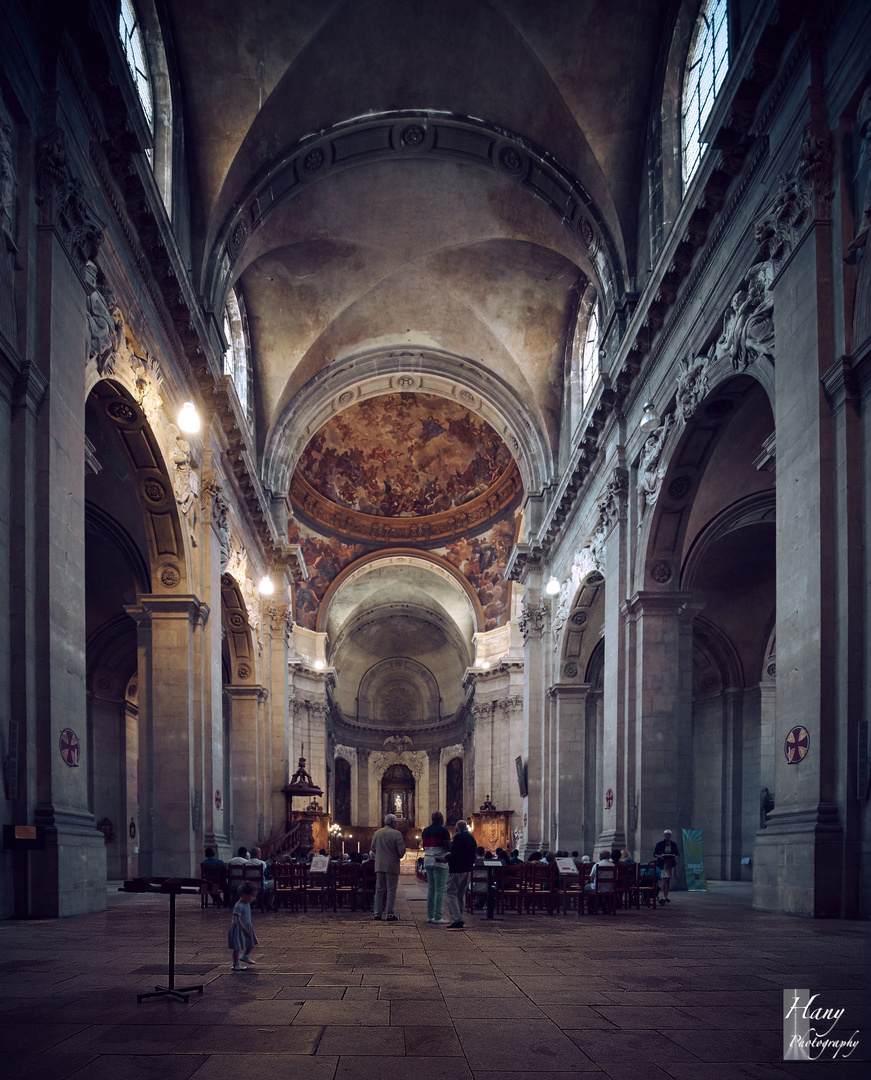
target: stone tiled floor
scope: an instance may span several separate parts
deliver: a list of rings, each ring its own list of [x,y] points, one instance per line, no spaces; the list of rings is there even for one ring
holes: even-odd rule
[[[0,922],[0,1068],[5,1076],[44,1080],[238,1080],[491,1080],[583,1076],[628,1080],[784,1077],[861,1077],[871,1076],[871,1035],[863,1026],[868,967],[868,924],[801,920],[751,911],[748,886],[721,886],[706,894],[678,894],[666,909],[585,918],[508,915],[504,921],[469,921],[464,932],[448,932],[425,923],[424,887],[404,876],[395,924],[375,923],[369,914],[254,915],[260,943],[255,969],[231,974],[226,943],[227,911],[202,910],[196,897],[178,900],[177,969],[179,985],[202,981],[206,992],[187,1003],[135,998],[165,978],[169,905],[165,897],[111,895],[107,912],[49,922]],[[792,986],[817,990],[848,1010],[840,1026],[861,1027],[860,1046],[849,1063],[782,1061],[782,991]]]

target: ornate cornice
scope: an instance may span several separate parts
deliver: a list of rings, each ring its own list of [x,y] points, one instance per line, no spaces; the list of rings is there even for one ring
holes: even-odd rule
[[[468,502],[442,513],[411,518],[388,517],[363,514],[330,501],[323,496],[296,470],[291,481],[290,497],[297,509],[321,525],[325,525],[348,537],[388,544],[403,544],[445,540],[457,534],[481,530],[514,500],[522,490],[522,483],[516,463],[512,464],[485,493]]]

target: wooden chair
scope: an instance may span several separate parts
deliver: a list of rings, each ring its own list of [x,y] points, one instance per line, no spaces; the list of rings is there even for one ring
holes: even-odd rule
[[[267,889],[264,876],[264,868],[259,865],[246,865],[241,868],[243,871],[243,883],[249,883],[254,885],[258,889],[257,902],[257,906],[262,913],[270,909],[273,889]]]
[[[305,907],[306,901],[305,883],[306,879],[306,867],[302,864],[287,862],[280,862],[273,865],[273,874],[276,910],[279,906],[296,911],[301,905]]]
[[[571,910],[576,910],[579,914],[583,914],[583,886],[585,882],[585,878],[580,869],[577,874],[560,874],[558,880],[558,908],[564,914]]]
[[[596,865],[596,872],[593,893],[585,893],[590,900],[590,909],[595,912],[606,910],[612,914],[616,914],[616,897],[617,869],[615,865],[607,866],[600,863]]]
[[[615,893],[617,906],[623,909],[628,909],[632,902],[632,892],[637,874],[637,864],[628,864],[620,862],[616,865],[617,877]]]
[[[524,864],[518,863],[516,864],[509,864],[496,873],[497,892],[496,897],[496,908],[501,915],[506,909],[521,913],[522,906],[524,871]]]
[[[210,863],[201,865],[200,869],[201,885],[200,889],[201,901],[201,907],[208,908],[210,898],[216,907],[226,906],[227,874],[226,867]]]
[[[361,885],[362,875],[360,866],[352,863],[336,863],[332,868],[332,886],[331,893],[334,911],[347,902],[352,912],[356,912],[358,896]]]
[[[376,883],[374,868],[374,861],[369,860],[361,865],[361,871],[363,910],[371,910],[374,905],[374,898]]]
[[[228,906],[233,906],[239,898],[239,889],[245,880],[244,873],[246,868],[244,864],[237,864],[229,863],[226,868],[227,874],[228,901]]]
[[[645,864],[637,864],[637,876],[633,899],[638,908],[643,901],[646,908],[655,908],[659,886],[658,885],[655,860]]]
[[[527,914],[541,910],[553,915],[554,908],[559,898],[558,891],[556,887],[557,877],[555,870],[549,863],[543,861],[524,864],[525,872],[523,882],[524,893],[523,900],[523,907]]]
[[[303,892],[304,907],[307,911],[310,904],[316,904],[323,913],[330,903],[330,891],[333,867],[331,862],[327,871],[322,873],[312,873],[310,868],[306,867],[306,874]]]

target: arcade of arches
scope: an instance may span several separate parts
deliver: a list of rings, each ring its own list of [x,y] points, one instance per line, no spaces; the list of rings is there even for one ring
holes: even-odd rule
[[[622,847],[647,860],[664,827],[701,829],[708,878],[752,882],[757,908],[833,918],[871,915],[869,700],[871,388],[871,8],[859,0],[811,6],[794,0],[627,0],[623,4],[486,2],[234,5],[162,0],[92,0],[69,6],[9,0],[0,9],[0,740],[3,767],[0,917],[65,915],[102,908],[108,879],[195,873],[206,844],[225,857],[242,843],[280,850],[295,810],[285,791],[300,758],[322,794],[320,821],[363,839],[391,812],[411,842],[437,808],[451,825],[492,802],[521,851]]]

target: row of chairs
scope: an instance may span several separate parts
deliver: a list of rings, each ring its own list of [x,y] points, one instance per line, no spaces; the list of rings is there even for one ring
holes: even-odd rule
[[[222,867],[208,864],[201,866],[201,903],[204,908],[211,903],[217,906],[231,906],[238,896],[240,885],[250,882],[258,888],[257,903],[261,911],[284,909],[308,911],[310,906],[324,911],[346,906],[354,912],[360,905],[364,910],[372,905],[375,888],[375,876],[368,865],[331,863],[326,873],[312,873],[307,865],[295,863],[277,863],[273,865],[271,882],[265,883],[262,866],[240,865]]]
[[[584,892],[592,871],[592,864],[581,864],[578,874],[560,874],[556,866],[546,862],[514,864],[493,869],[490,877],[494,908],[498,912],[512,911],[518,914],[546,913],[550,915],[575,911],[580,915],[587,911],[615,913],[619,909],[655,907],[658,889],[654,863],[607,866],[598,866],[592,894]],[[472,887],[467,892],[467,907],[471,911],[476,902],[486,903],[488,871],[477,866],[473,871]]]

